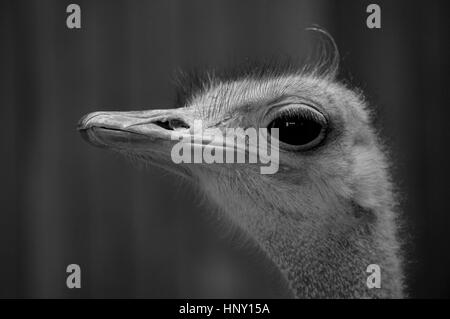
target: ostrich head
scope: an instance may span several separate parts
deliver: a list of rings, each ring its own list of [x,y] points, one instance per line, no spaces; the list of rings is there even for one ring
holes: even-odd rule
[[[323,73],[285,68],[263,68],[228,77],[209,75],[184,97],[182,108],[128,112],[97,112],[86,115],[80,120],[79,131],[91,143],[164,168],[194,181],[233,223],[248,233],[280,270],[296,297],[384,297],[401,295],[401,276],[393,214],[394,204],[385,161],[370,123],[368,109],[361,94],[336,81],[333,72]],[[175,164],[171,157],[171,150],[178,141],[170,139],[173,134],[194,134],[192,127],[195,120],[202,120],[202,134],[206,135],[210,132],[224,131],[228,128],[266,128],[279,130],[279,168],[275,174],[260,174],[261,163],[250,164],[216,163]],[[370,264],[380,265],[383,276],[383,288],[368,289],[366,283],[369,274],[365,271]],[[205,149],[205,145],[193,143],[193,147]]]

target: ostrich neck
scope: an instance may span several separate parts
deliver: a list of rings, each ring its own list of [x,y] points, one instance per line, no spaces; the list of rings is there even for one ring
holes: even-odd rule
[[[273,208],[263,207],[256,205],[242,205],[237,201],[227,203],[228,212],[251,235],[284,276],[295,297],[300,298],[397,298],[402,297],[402,279],[394,224],[389,211],[370,211],[352,203],[339,207],[344,211],[333,211],[333,216],[326,218],[313,212],[308,213],[316,218],[312,219],[292,218],[292,214],[281,211],[273,213]],[[368,289],[367,282],[368,275],[367,267],[372,264],[380,265],[381,272],[381,288]],[[335,216],[346,216],[339,219]]]
[[[391,298],[401,297],[401,276],[395,243],[394,234],[386,234],[381,228],[385,222],[362,218],[361,222],[351,225],[347,225],[337,231],[331,228],[324,227],[319,230],[313,227],[302,227],[293,223],[279,227],[279,231],[275,230],[258,236],[257,240],[270,258],[282,272],[296,298]],[[367,288],[367,278],[371,273],[367,273],[367,267],[372,264],[380,265],[381,272],[381,288]]]

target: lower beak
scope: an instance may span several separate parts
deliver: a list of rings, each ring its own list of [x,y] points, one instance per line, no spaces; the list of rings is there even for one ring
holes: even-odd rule
[[[96,112],[85,115],[80,120],[77,127],[83,138],[94,146],[111,148],[128,151],[161,151],[172,144],[172,136],[176,133],[188,132],[190,127],[188,123],[187,116],[183,109],[174,109],[170,110],[155,110],[123,112]]]

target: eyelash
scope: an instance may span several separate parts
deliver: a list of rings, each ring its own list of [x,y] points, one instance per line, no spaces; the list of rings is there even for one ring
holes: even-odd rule
[[[325,126],[327,126],[328,122],[326,117],[323,113],[319,111],[314,107],[310,105],[304,103],[292,104],[281,106],[277,109],[282,109],[272,113],[267,120],[267,124],[271,123],[274,119],[286,116],[296,116],[301,115],[308,119],[314,120],[320,123]]]

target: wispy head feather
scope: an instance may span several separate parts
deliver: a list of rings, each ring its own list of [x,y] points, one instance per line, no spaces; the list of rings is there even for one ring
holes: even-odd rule
[[[306,59],[287,57],[274,57],[260,61],[248,59],[229,68],[207,68],[195,69],[188,71],[180,71],[176,74],[177,94],[176,105],[180,107],[186,105],[193,96],[219,83],[231,82],[243,79],[249,79],[262,80],[290,75],[311,75],[330,80],[334,80],[338,72],[340,56],[337,45],[332,36],[326,31],[319,27],[315,26],[305,30],[315,32],[321,36],[319,44]]]

